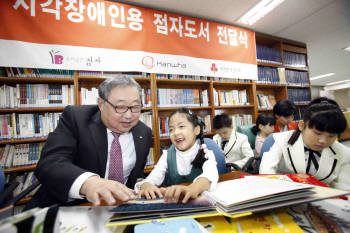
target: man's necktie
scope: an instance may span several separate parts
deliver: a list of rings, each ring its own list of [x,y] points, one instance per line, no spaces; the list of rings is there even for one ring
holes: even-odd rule
[[[111,145],[110,154],[110,159],[109,168],[108,179],[117,181],[121,183],[124,183],[123,171],[123,167],[122,154],[121,147],[119,142],[119,138],[120,134],[113,132],[112,132],[114,139]]]
[[[228,140],[224,140],[223,142],[222,140],[221,147],[224,152],[225,145],[228,143]]]
[[[309,152],[309,156],[307,164],[306,173],[309,173],[310,168],[311,164],[311,162],[313,163],[316,171],[318,170],[319,166],[316,158],[315,157],[316,154],[319,158],[321,156],[320,152],[316,151],[313,150],[306,147],[304,147],[305,152],[307,151]]]

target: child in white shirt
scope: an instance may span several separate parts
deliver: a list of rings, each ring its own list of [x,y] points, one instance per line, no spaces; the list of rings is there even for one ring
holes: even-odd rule
[[[164,197],[165,202],[177,202],[182,199],[182,203],[186,203],[191,198],[195,198],[203,191],[214,188],[218,181],[218,173],[215,156],[212,151],[207,149],[204,143],[203,134],[204,123],[190,110],[182,108],[173,112],[169,117],[169,131],[170,139],[174,147],[164,151],[161,157],[148,177],[144,180],[135,184],[135,188],[139,198],[144,196],[148,199],[154,199],[157,197]],[[178,185],[186,182],[193,182],[189,185]],[[169,187],[163,188],[157,188],[162,185]]]

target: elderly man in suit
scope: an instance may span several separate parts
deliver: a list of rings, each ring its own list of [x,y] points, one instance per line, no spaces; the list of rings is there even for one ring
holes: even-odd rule
[[[141,100],[141,86],[134,80],[123,76],[115,78],[106,79],[99,87],[98,105],[80,106],[67,106],[64,110],[55,131],[49,135],[41,155],[35,174],[42,185],[38,191],[27,205],[27,209],[38,206],[43,207],[58,203],[63,204],[75,200],[85,198],[94,205],[101,205],[101,199],[111,205],[118,199],[124,201],[135,198],[133,187],[137,179],[142,177],[144,168],[149,150],[152,144],[152,130],[139,120],[142,105]]]

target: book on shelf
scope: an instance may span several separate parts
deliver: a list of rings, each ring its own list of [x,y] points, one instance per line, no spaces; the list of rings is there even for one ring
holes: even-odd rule
[[[10,109],[15,108],[31,108],[54,107],[63,107],[74,104],[74,89],[73,85],[51,84],[16,84],[16,86],[12,86],[4,85],[0,87],[0,108]]]
[[[271,48],[263,46],[258,45],[256,46],[257,54],[257,61],[262,62],[274,64],[282,64],[281,53],[279,49]]]
[[[286,75],[285,68],[278,68],[278,74],[280,82],[280,84],[286,84]]]
[[[203,217],[224,216],[234,218],[243,216],[262,211],[303,203],[349,194],[350,192],[331,188],[276,179],[269,179],[262,177],[251,176],[239,179],[225,181],[218,183],[217,187],[212,191],[205,191],[199,198],[192,200],[186,204],[174,204],[164,203],[164,199],[130,201],[127,203],[116,207],[112,209],[113,215],[105,226],[131,225],[141,223],[149,222],[156,219],[167,219],[183,217],[190,217],[199,218]]]
[[[6,114],[0,115],[0,140],[26,139],[35,138],[40,138],[45,137],[56,128],[61,112],[47,112],[45,113],[23,113],[25,114],[18,113]]]
[[[243,105],[249,105],[249,98],[246,89],[238,90],[219,90],[213,89],[214,101],[214,105],[217,106],[224,106]]]
[[[16,144],[7,144],[4,148],[0,153],[0,162],[3,166],[5,168],[9,168],[20,167],[36,165],[40,157],[41,151],[45,143],[43,142],[42,143],[38,143]]]
[[[296,52],[283,51],[284,61],[285,65],[293,67],[301,68],[305,68],[307,67],[306,62],[306,54],[294,53]]]
[[[61,78],[68,78],[72,79],[74,76],[74,71],[72,70],[51,69],[32,68],[12,67],[5,67],[6,76],[10,78]]]

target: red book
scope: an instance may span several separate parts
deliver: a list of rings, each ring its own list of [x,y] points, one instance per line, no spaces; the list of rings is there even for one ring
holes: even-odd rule
[[[260,174],[255,176],[267,177],[268,178],[275,179],[290,180],[296,182],[308,184],[311,184],[325,187],[329,187],[329,186],[320,181],[313,177],[308,174]],[[246,175],[241,175],[241,179],[242,178],[245,176],[251,175],[252,174],[248,174]]]

